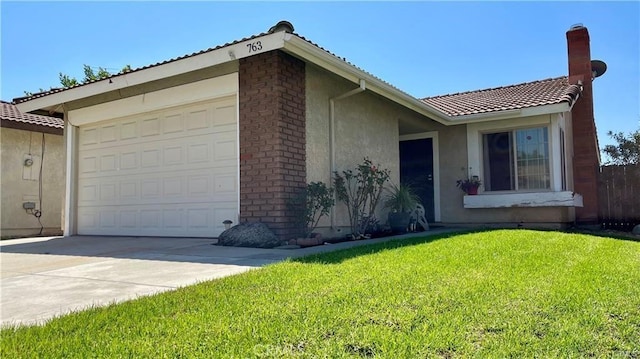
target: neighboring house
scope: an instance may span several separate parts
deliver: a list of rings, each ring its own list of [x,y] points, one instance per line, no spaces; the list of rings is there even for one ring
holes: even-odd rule
[[[30,236],[41,234],[58,235],[62,233],[62,221],[61,214],[64,197],[65,148],[63,142],[63,133],[64,123],[62,119],[26,113],[22,113],[14,104],[2,101],[2,110],[0,114],[1,160],[1,198],[0,215],[1,221],[0,234],[1,238]]]
[[[67,185],[65,234],[128,235],[211,237],[223,231],[223,220],[264,222],[282,239],[296,235],[295,215],[287,204],[295,191],[312,181],[330,182],[333,171],[352,168],[366,157],[392,171],[392,182],[407,181],[419,186],[429,220],[445,224],[518,223],[559,226],[576,221],[590,222],[596,219],[595,174],[599,162],[591,95],[592,72],[587,29],[579,26],[567,32],[569,51],[569,76],[501,88],[418,100],[294,33],[291,24],[282,21],[265,33],[69,89],[55,90],[15,100],[23,111],[45,110],[65,115],[67,155]],[[468,175],[478,175],[485,183],[478,196],[466,196],[455,186],[456,180]],[[337,207],[324,229],[335,234],[348,225],[343,205]]]

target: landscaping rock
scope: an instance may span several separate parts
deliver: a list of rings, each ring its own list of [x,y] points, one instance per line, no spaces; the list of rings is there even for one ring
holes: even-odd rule
[[[633,228],[632,233],[636,235],[640,235],[640,225],[637,225]]]
[[[258,222],[253,222],[249,223],[242,223],[222,232],[218,239],[218,244],[225,246],[247,247],[260,248],[273,248],[284,244],[265,224]]]

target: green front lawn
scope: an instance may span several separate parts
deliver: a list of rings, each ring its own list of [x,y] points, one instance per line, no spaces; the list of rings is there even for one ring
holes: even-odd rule
[[[8,328],[1,331],[2,358],[71,357],[206,357],[240,358],[265,357],[385,357],[389,358],[438,357],[640,357],[640,242],[584,235],[523,230],[493,231],[398,241],[284,262],[259,270],[105,308],[99,308],[58,318],[41,327]]]

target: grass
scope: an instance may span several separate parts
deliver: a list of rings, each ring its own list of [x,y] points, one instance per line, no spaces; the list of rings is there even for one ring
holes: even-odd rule
[[[6,328],[1,333],[2,358],[71,357],[222,357],[227,358],[292,357],[325,358],[358,357],[412,358],[417,357],[595,357],[640,358],[640,243],[588,235],[522,230],[499,230],[392,242],[288,261],[250,272],[104,308],[98,308],[54,319],[43,326]]]

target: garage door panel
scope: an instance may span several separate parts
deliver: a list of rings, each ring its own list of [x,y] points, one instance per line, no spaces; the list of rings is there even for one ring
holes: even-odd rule
[[[218,127],[226,125],[235,125],[235,121],[232,120],[235,118],[235,105],[224,105],[215,107],[213,114],[213,125]]]
[[[181,173],[177,175],[173,172],[158,174],[156,178],[151,178],[145,174],[105,178],[88,178],[80,181],[78,196],[78,206],[95,205],[96,200],[101,205],[125,204],[140,203],[151,204],[160,202],[181,202],[185,203],[206,201],[208,202],[236,200],[238,188],[237,173],[220,174],[215,170],[211,169],[203,173],[196,170]]]
[[[220,167],[235,166],[237,162],[237,139],[228,137],[235,135],[234,132],[215,134],[188,137],[184,139],[174,139],[149,143],[101,149],[83,150],[79,160],[79,177],[83,178],[143,174],[148,174],[153,172],[180,171],[203,168],[203,164],[207,163],[213,168]],[[189,143],[185,143],[188,139]]]
[[[80,141],[79,141],[81,146],[87,146],[94,145],[99,143],[98,138],[98,128],[96,127],[91,127],[87,128],[81,128],[80,131]]]
[[[212,125],[212,119],[211,112],[204,109],[194,109],[186,112],[186,129],[189,131],[207,129]]]
[[[218,175],[220,176],[215,176],[214,181],[214,186],[213,190],[215,196],[234,195],[238,192],[237,183],[237,177],[234,175]]]
[[[134,170],[138,168],[139,164],[139,153],[136,151],[126,151],[126,150],[121,152],[120,157],[120,165],[119,169],[122,171],[130,170]]]
[[[115,142],[119,139],[116,133],[117,129],[115,124],[113,125],[104,126],[99,130],[100,136],[100,142],[102,143],[106,143]]]
[[[78,170],[80,177],[86,174],[90,174],[94,173],[98,171],[98,159],[97,155],[87,154],[88,155],[81,156],[79,160],[79,165]]]
[[[129,139],[110,142],[97,142],[80,146],[85,151],[93,151],[99,153],[106,151],[110,153],[118,152],[124,146],[137,145],[137,146],[145,144],[152,146],[160,144],[163,145],[184,142],[185,139],[192,139],[198,137],[205,137],[213,141],[228,140],[235,137],[236,130],[235,126],[226,125],[221,127],[209,128],[204,131],[197,131],[191,132],[185,131],[167,134],[154,138],[136,137]],[[99,131],[101,129],[95,129]]]
[[[182,114],[177,114],[175,115],[171,115],[167,116],[162,119],[163,122],[162,126],[165,134],[184,132],[184,123]]]
[[[87,207],[79,211],[78,219],[79,223],[85,231],[95,235],[112,235],[169,236],[173,237],[190,236],[210,237],[222,232],[224,228],[223,222],[228,219],[235,222],[237,207],[235,203],[230,203],[202,204],[193,204],[190,208],[186,208],[179,204],[164,204],[162,208],[151,208],[144,206],[114,206],[108,209]]]
[[[115,229],[117,225],[117,212],[114,208],[114,210],[103,210],[99,212],[98,211],[99,224],[100,228],[109,229]]]
[[[237,148],[235,139],[214,139],[214,145],[213,152],[215,157],[213,158],[217,161],[234,160],[237,158]]]
[[[236,222],[238,210],[238,165],[235,99],[225,99],[116,120],[80,128],[78,176],[78,234],[173,236],[216,236],[224,230],[223,221],[228,219]]]
[[[213,215],[213,210],[209,208],[191,208],[186,211],[187,221],[187,227],[191,230],[200,230],[209,228],[209,225],[213,222],[212,213]]]
[[[235,105],[234,101],[224,101],[217,103],[202,104],[183,107],[179,110],[167,110],[125,119],[113,123],[82,126],[80,130],[80,145],[89,148],[104,148],[116,145],[132,143],[141,143],[155,141],[159,138],[167,139],[169,138],[188,137],[201,134],[229,132],[235,131],[236,123]],[[218,111],[219,106],[222,110]]]
[[[156,230],[160,228],[162,223],[161,219],[162,211],[157,209],[140,209],[135,215],[137,218],[139,212],[140,225],[137,231]]]
[[[99,170],[100,168],[100,172],[108,172],[117,171],[119,167],[118,155],[114,154],[105,154],[107,155],[102,155],[99,160],[100,165]]]
[[[138,223],[138,211],[134,210],[128,210],[120,210],[119,212],[120,218],[119,216],[120,224],[119,222],[120,227],[124,228],[129,230],[138,228],[139,224]]]
[[[138,137],[138,121],[134,120],[130,120],[128,121],[124,121],[119,125],[120,131],[120,141],[132,140]]]

